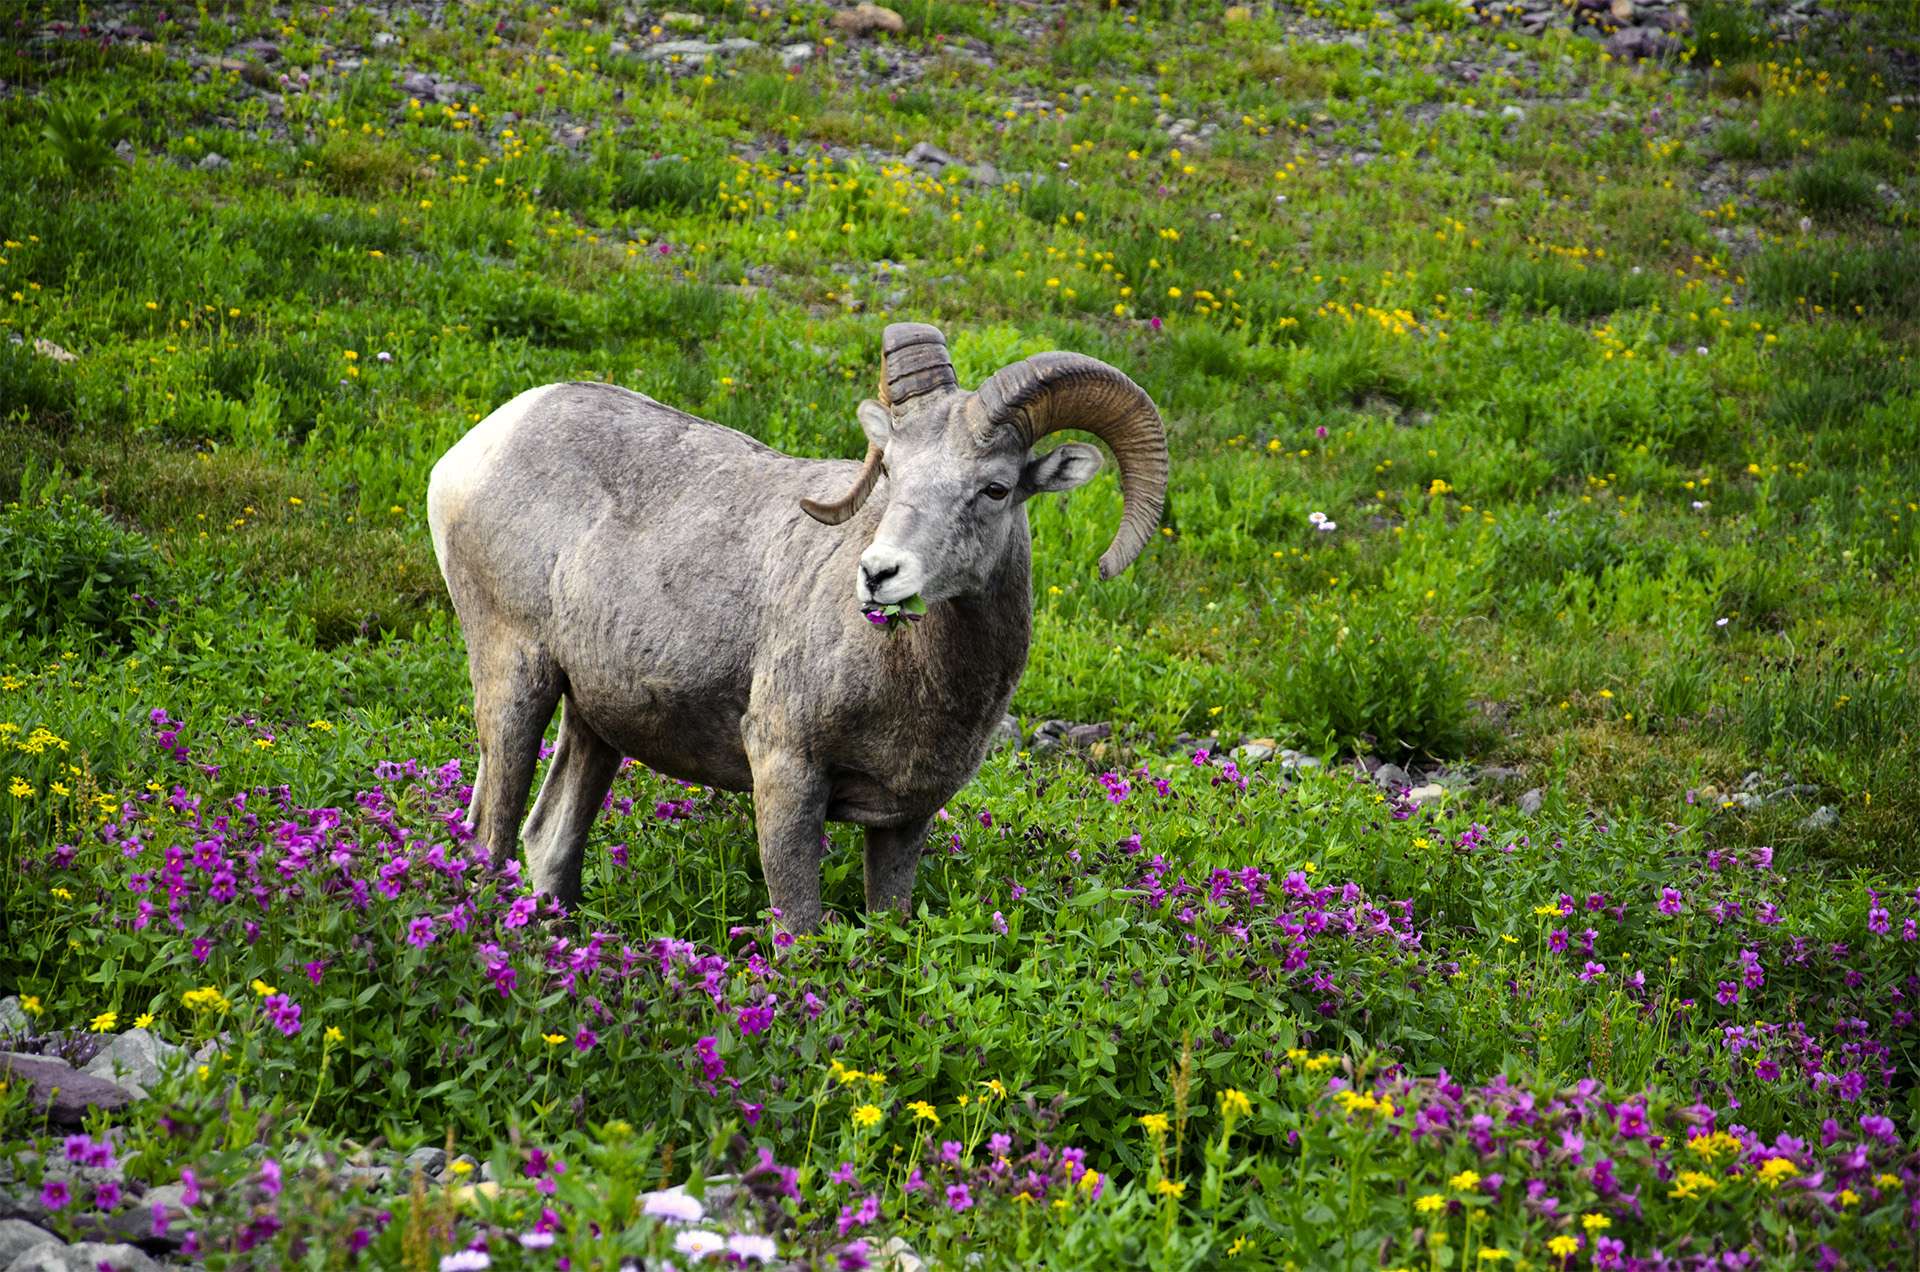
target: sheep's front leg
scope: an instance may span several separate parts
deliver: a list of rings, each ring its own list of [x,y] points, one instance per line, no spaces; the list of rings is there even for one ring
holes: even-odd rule
[[[892,907],[904,914],[911,913],[911,901],[919,860],[923,852],[931,819],[924,819],[906,826],[890,828],[868,827],[865,833],[865,882],[866,904],[870,912]]]
[[[621,754],[601,739],[583,720],[571,699],[561,707],[561,725],[557,748],[523,833],[533,888],[549,893],[569,908],[577,906],[581,897],[584,847],[593,821],[600,809],[619,767]]]
[[[814,931],[822,915],[820,870],[824,821],[830,790],[825,774],[801,757],[778,751],[750,752],[756,825],[762,863],[773,907],[781,912],[780,924],[796,934]]]

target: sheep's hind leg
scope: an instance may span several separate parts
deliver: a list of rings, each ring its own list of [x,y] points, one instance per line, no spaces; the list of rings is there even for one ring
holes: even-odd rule
[[[485,656],[472,655],[476,723],[481,759],[472,806],[476,810],[474,826],[475,840],[488,846],[495,868],[503,866],[516,852],[520,824],[531,786],[545,729],[561,696],[563,678],[555,661],[532,643],[518,643]]]
[[[825,814],[830,790],[825,775],[799,757],[781,752],[750,752],[756,829],[772,907],[780,911],[778,922],[791,932],[806,933],[818,928],[822,913],[820,868]]]
[[[893,908],[904,914],[911,913],[911,901],[919,860],[923,852],[931,819],[924,819],[902,827],[867,827],[865,834],[865,889],[867,910],[872,911]]]
[[[597,735],[581,718],[572,701],[562,704],[558,745],[524,831],[532,885],[537,890],[547,892],[571,909],[581,898],[584,848],[594,817],[600,810],[620,764],[621,754]]]

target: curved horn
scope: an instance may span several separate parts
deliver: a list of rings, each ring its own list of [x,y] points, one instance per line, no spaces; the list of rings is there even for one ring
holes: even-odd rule
[[[1119,465],[1123,497],[1123,517],[1111,543],[1099,562],[1101,579],[1110,579],[1134,561],[1157,526],[1164,508],[1169,472],[1168,447],[1164,425],[1150,397],[1121,371],[1091,356],[1049,351],[1000,369],[975,392],[983,413],[975,437],[985,445],[1003,428],[1015,428],[1027,448],[1048,433],[1070,429],[1089,432],[1107,444]]]
[[[912,399],[937,390],[958,388],[943,334],[932,325],[917,323],[888,324],[883,333],[882,365],[878,388],[879,400],[893,411]],[[883,447],[870,441],[863,465],[851,488],[839,499],[829,502],[803,498],[800,505],[807,514],[826,525],[840,525],[852,517],[864,504],[878,480],[882,467]]]

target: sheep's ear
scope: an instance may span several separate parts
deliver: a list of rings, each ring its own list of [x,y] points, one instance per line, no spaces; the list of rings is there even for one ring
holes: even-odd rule
[[[1030,493],[1069,491],[1083,485],[1095,475],[1103,464],[1102,454],[1095,446],[1079,443],[1067,443],[1029,461],[1022,471],[1020,484],[1023,491]]]
[[[861,401],[857,409],[857,417],[870,444],[883,449],[889,444],[893,425],[891,412],[881,403],[873,398]]]

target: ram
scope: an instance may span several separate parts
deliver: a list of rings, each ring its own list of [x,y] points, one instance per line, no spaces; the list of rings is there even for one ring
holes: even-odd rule
[[[617,386],[566,382],[526,391],[476,425],[435,464],[427,493],[433,544],[467,644],[479,757],[467,819],[498,865],[510,861],[546,727],[562,703],[558,742],[525,831],[531,883],[570,905],[580,897],[583,845],[624,754],[676,778],[752,795],[764,876],[782,923],[799,932],[818,925],[824,821],[863,825],[867,906],[907,906],[931,817],[977,771],[1027,662],[1031,631],[1030,537],[1024,502],[1036,493],[1075,489],[1099,470],[1100,451],[1074,442],[1037,455],[1034,443],[1055,430],[1080,429],[1105,441],[1121,468],[1123,519],[1099,566],[1104,579],[1128,567],[1160,522],[1169,471],[1165,430],[1150,397],[1114,367],[1082,355],[1048,352],[1002,368],[972,392],[959,388],[942,333],[922,323],[886,327],[878,398],[857,408],[869,444],[864,462],[800,459]],[[883,632],[878,612],[920,598],[925,617]]]

